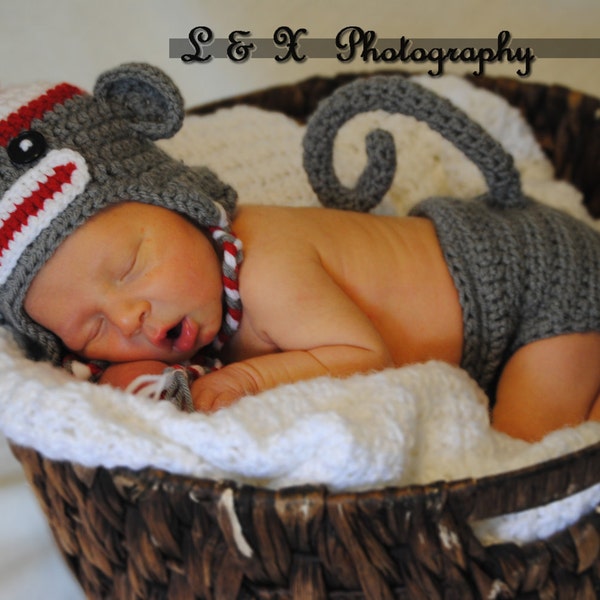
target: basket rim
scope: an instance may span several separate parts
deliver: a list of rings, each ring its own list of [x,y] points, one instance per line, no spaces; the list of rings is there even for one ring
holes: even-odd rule
[[[255,484],[238,482],[232,479],[211,479],[175,473],[150,466],[138,469],[126,467],[84,466],[70,461],[50,459],[33,448],[24,447],[9,441],[12,451],[20,461],[28,461],[32,452],[45,461],[70,465],[81,480],[93,479],[99,471],[106,473],[127,496],[139,498],[155,493],[188,494],[196,501],[218,501],[226,491],[235,497],[250,494],[268,504],[283,498],[288,505],[305,505],[309,496],[316,502],[339,504],[347,503],[368,505],[383,498],[396,506],[408,509],[417,505],[450,505],[456,517],[467,520],[480,520],[540,507],[576,494],[600,483],[600,442],[555,458],[521,468],[485,476],[402,486],[388,486],[357,491],[332,491],[324,484],[304,484],[273,489]]]

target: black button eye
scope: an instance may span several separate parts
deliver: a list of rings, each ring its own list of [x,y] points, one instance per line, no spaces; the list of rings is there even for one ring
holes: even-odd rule
[[[11,140],[7,147],[7,152],[10,159],[15,165],[28,164],[35,161],[45,154],[47,146],[46,140],[42,134],[34,130],[30,130],[22,133]]]

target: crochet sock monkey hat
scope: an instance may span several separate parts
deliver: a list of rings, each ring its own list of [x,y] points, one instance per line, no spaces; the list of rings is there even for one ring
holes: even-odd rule
[[[174,135],[182,124],[184,113],[182,100],[178,90],[162,71],[145,64],[127,64],[100,75],[92,96],[69,84],[28,86],[0,91],[0,323],[10,328],[31,357],[59,362],[64,350],[59,339],[29,318],[23,307],[25,295],[34,277],[65,238],[103,208],[122,201],[135,201],[161,206],[178,212],[210,231],[225,255],[223,262],[227,314],[220,337],[235,329],[240,317],[239,297],[234,290],[242,254],[240,244],[228,231],[228,221],[236,205],[236,193],[205,167],[191,168],[163,153],[152,141]]]

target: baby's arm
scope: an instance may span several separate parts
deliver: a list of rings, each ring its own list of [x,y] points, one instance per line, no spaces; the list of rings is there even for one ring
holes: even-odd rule
[[[195,410],[210,412],[230,405],[245,395],[251,395],[287,383],[292,383],[325,375],[340,377],[354,373],[379,370],[392,365],[386,354],[363,348],[342,345],[320,347],[309,350],[298,350],[273,353],[230,364],[223,368],[200,378],[192,384],[192,393]]]
[[[194,382],[192,390],[196,410],[211,411],[228,405],[245,395],[250,395],[284,384],[326,375],[341,377],[355,373],[379,370],[392,365],[391,355],[378,331],[365,313],[327,271],[316,256],[297,260],[283,255],[258,264],[247,265],[246,280],[242,289],[245,311],[242,322],[244,329],[240,333],[243,347],[248,339],[260,340],[263,350],[254,353],[248,358],[231,364]]]

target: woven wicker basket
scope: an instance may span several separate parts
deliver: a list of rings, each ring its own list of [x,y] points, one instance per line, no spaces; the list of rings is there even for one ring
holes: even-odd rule
[[[60,550],[89,598],[227,599],[232,598],[304,599],[321,598],[344,599],[527,598],[600,598],[600,510],[584,516],[575,525],[543,541],[519,546],[507,543],[483,547],[470,528],[470,521],[524,510],[558,500],[600,482],[600,443],[580,451],[530,468],[486,478],[359,493],[331,494],[324,487],[308,486],[273,491],[222,481],[204,481],[149,469],[136,472],[125,469],[86,468],[67,462],[51,461],[30,448],[12,446],[44,510]],[[583,191],[589,211],[600,217],[600,104],[598,100],[564,88],[482,77],[471,81],[499,93],[521,109],[553,163],[558,177],[569,180]],[[283,112],[303,122],[322,98],[357,75],[312,79],[297,84],[271,89],[199,108],[197,115],[242,102]]]

